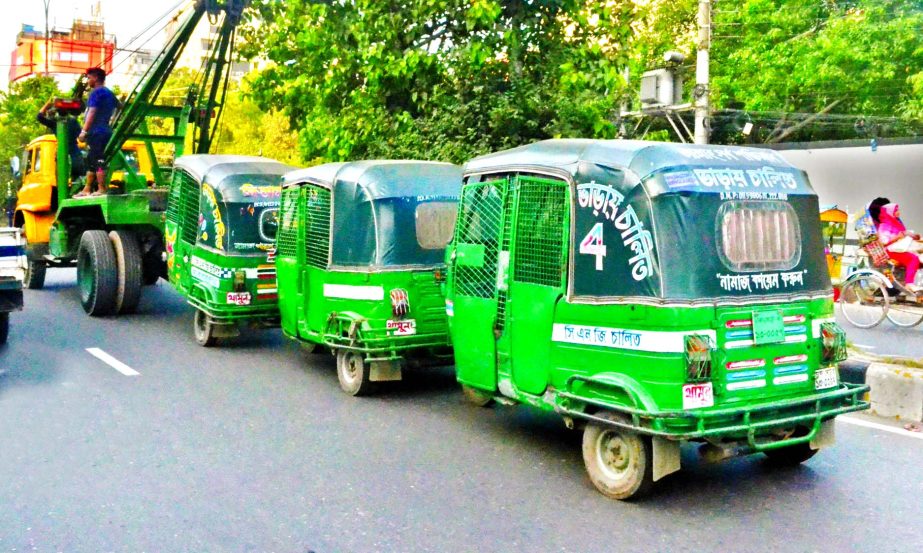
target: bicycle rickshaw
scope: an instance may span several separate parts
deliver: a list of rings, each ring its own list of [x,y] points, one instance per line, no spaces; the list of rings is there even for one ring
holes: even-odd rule
[[[238,336],[240,324],[268,327],[278,326],[277,288],[273,258],[282,175],[294,168],[267,158],[245,156],[200,154],[180,157],[176,160],[166,216],[165,235],[168,281],[195,307],[194,334],[197,343],[206,347],[214,345],[218,339]]]
[[[281,324],[284,333],[311,349],[323,345],[336,353],[339,384],[347,394],[362,395],[371,392],[378,382],[400,380],[404,362],[451,364],[446,313],[440,287],[444,277],[444,250],[452,235],[461,180],[461,168],[450,164],[413,161],[363,161],[348,163],[333,163],[292,172],[284,177],[277,259]]]
[[[860,328],[871,328],[877,326],[886,318],[897,326],[905,328],[916,326],[923,322],[923,294],[915,293],[904,285],[904,268],[891,260],[884,246],[874,233],[860,234],[860,240],[855,263],[841,287],[838,300],[843,316],[853,325]]]
[[[584,426],[583,458],[593,484],[606,496],[622,500],[644,492],[653,482],[680,468],[680,441],[701,441],[707,458],[718,459],[742,453],[764,452],[772,462],[798,464],[833,442],[833,417],[869,407],[860,397],[869,388],[839,382],[836,363],[845,358],[845,334],[834,321],[830,281],[824,260],[817,198],[804,175],[771,150],[627,141],[550,140],[474,159],[466,165],[455,238],[448,249],[447,305],[458,379],[468,399],[484,405],[494,397],[560,413],[569,427]]]

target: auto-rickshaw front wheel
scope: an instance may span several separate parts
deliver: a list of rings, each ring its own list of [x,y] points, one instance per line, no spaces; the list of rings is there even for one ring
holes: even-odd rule
[[[589,422],[585,429],[582,448],[585,465],[590,478],[597,490],[608,497],[621,500],[639,496],[648,492],[653,483],[652,444],[650,438],[631,431],[597,422]],[[627,423],[628,419],[615,413],[607,412],[598,412],[595,416],[608,420]]]
[[[196,342],[201,346],[206,347],[213,347],[217,342],[217,338],[214,333],[214,326],[208,316],[203,310],[196,309],[194,319],[194,334]]]
[[[368,395],[374,389],[374,383],[369,380],[369,366],[365,361],[363,354],[343,349],[338,349],[336,353],[338,379],[342,390],[348,394],[354,396]]]

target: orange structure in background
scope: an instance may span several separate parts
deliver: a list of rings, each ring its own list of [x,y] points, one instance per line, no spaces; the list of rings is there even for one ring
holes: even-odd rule
[[[112,70],[112,59],[116,45],[114,39],[105,36],[103,23],[75,20],[70,31],[52,31],[47,39],[43,33],[35,31],[31,26],[24,25],[22,30],[17,37],[17,45],[12,54],[9,76],[10,82],[29,76],[48,73],[71,74],[82,74],[90,67],[100,66],[109,74]]]

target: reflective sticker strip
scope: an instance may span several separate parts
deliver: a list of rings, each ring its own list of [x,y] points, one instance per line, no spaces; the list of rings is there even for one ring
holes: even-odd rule
[[[825,318],[814,319],[812,322],[812,338],[821,338],[821,325],[825,323],[831,322],[835,322],[835,317],[829,317]]]
[[[753,380],[749,381],[728,383],[725,388],[730,391],[750,389],[755,389],[762,388],[766,386],[766,380]]]
[[[738,341],[729,341],[725,342],[725,347],[729,349],[733,349],[745,347],[754,347],[754,340],[740,340]],[[786,336],[784,343],[803,343],[807,341],[807,336],[804,334]]]
[[[773,385],[788,384],[805,382],[809,379],[807,374],[796,374],[794,375],[789,375],[785,376],[777,377],[773,379]]]
[[[714,330],[664,331],[634,330],[556,323],[553,326],[552,340],[556,342],[605,347],[638,351],[644,351],[660,353],[685,353],[685,337],[692,334],[708,336],[712,341],[716,341],[716,334]]]
[[[453,317],[454,315],[454,304],[452,300],[451,300],[446,299],[445,302],[446,313],[448,317]]]
[[[800,354],[798,355],[792,355],[788,356],[776,357],[773,361],[775,365],[779,365],[804,362],[808,360],[808,356],[805,354]]]
[[[192,278],[200,282],[207,284],[213,288],[217,288],[220,287],[220,280],[216,277],[202,270],[197,267],[193,266],[191,269],[191,274]]]
[[[331,298],[364,300],[384,300],[384,291],[382,286],[360,286],[332,284],[324,284],[323,291],[325,297]]]
[[[763,359],[756,359],[754,360],[749,360],[729,362],[725,365],[728,370],[736,370],[756,368],[764,367],[767,362]]]

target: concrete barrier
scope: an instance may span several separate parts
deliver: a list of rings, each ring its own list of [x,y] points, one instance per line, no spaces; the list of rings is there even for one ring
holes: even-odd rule
[[[923,421],[923,369],[911,368],[899,365],[873,362],[869,365],[866,376],[866,383],[870,385],[871,389],[870,393],[871,413],[879,416],[911,421]]]
[[[916,422],[923,422],[923,369],[886,362],[880,358],[861,353],[849,356],[851,358],[839,365],[840,380],[844,382],[870,385],[869,400],[871,404],[870,413],[878,416]]]

